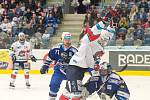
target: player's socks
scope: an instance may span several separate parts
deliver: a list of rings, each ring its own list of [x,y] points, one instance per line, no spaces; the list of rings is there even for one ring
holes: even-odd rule
[[[61,95],[59,99],[60,100],[69,100],[69,98],[63,95]]]
[[[16,78],[16,75],[15,74],[11,74],[11,78],[9,86],[11,87],[15,87],[14,83]]]
[[[56,100],[56,97],[50,97],[50,95],[48,100]]]
[[[73,98],[70,100],[80,100],[80,98]]]
[[[26,86],[29,87],[31,86],[29,82],[29,75],[23,75],[25,76]]]

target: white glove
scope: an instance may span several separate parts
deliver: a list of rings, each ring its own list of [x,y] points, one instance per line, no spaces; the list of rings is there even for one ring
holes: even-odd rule
[[[106,95],[108,94],[103,93],[102,92],[100,96],[99,94],[100,99],[103,100],[111,100],[110,96]]]
[[[86,99],[89,95],[89,93],[87,89],[85,88],[87,87],[82,87],[81,98],[81,100],[86,100]]]

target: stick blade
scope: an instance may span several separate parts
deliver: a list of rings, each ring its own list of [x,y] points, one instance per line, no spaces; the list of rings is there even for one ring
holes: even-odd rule
[[[121,72],[125,70],[127,70],[125,69],[129,66],[126,64],[125,66],[121,67],[120,67],[114,71],[118,72]]]

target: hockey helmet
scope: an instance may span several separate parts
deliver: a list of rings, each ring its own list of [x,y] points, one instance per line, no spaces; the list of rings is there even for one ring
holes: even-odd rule
[[[101,21],[95,25],[91,28],[91,30],[95,36],[96,35],[101,34],[101,30],[104,29],[105,25],[103,22],[104,21]]]
[[[62,41],[65,40],[71,40],[71,34],[68,32],[63,32],[61,37]]]
[[[62,36],[61,38],[63,43],[65,47],[69,47],[71,44],[71,34],[68,32],[64,32],[63,31]]]
[[[18,35],[19,41],[22,43],[24,43],[25,39],[25,34],[22,32],[21,31]]]
[[[107,62],[103,62],[101,63],[100,64],[100,70],[99,68],[100,75],[105,76],[111,74],[112,70],[112,69],[111,65]]]
[[[26,35],[22,32],[21,31],[18,35],[18,37],[24,36]]]

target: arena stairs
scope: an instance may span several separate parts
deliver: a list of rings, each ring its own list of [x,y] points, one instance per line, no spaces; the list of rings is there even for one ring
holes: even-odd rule
[[[85,16],[84,14],[64,14],[64,21],[63,19],[62,24],[60,24],[56,32],[56,35],[53,37],[52,38],[50,42],[50,47],[51,47],[60,42],[61,42],[61,36],[62,32],[70,32],[72,35],[72,43],[74,46],[78,46],[77,45],[79,41],[79,36],[83,28],[83,23]]]

